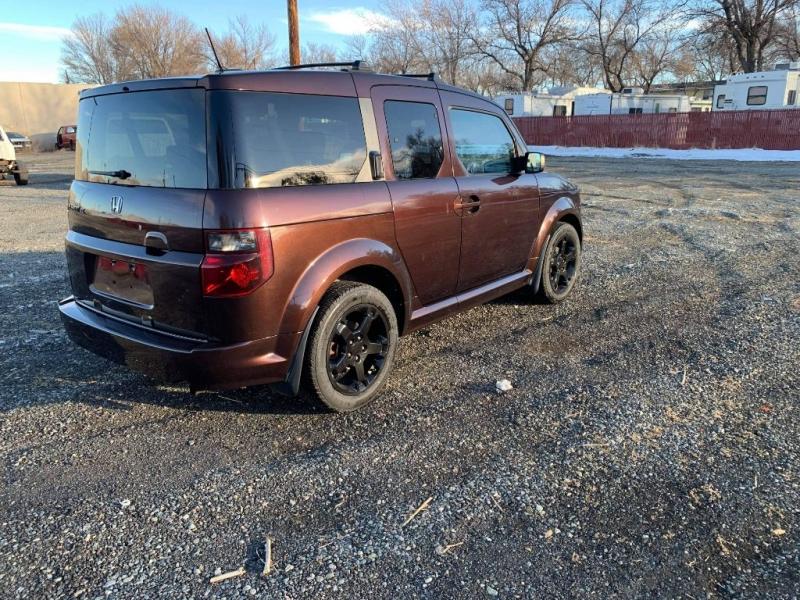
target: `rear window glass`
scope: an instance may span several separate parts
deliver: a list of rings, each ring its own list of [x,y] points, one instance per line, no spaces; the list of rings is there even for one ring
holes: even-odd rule
[[[76,178],[93,182],[171,188],[207,188],[207,182],[204,90],[157,90],[86,98],[80,102],[77,138],[77,155]],[[68,134],[72,127],[66,127]]]
[[[366,161],[366,143],[360,109],[356,98],[265,92],[227,91],[211,91],[209,95],[209,113],[210,183],[213,188],[255,188],[350,183],[355,181]]]

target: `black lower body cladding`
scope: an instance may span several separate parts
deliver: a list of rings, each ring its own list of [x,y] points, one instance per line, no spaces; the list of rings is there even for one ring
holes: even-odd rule
[[[124,365],[166,383],[187,382],[194,389],[227,389],[259,384],[276,383],[285,379],[294,349],[301,334],[283,334],[262,339],[225,346],[215,345],[205,341],[168,334],[106,315],[69,297],[60,303],[59,308],[63,324],[71,340],[78,345],[102,357]]]

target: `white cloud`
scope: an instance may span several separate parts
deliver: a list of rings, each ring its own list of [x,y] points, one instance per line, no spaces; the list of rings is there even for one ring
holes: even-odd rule
[[[307,16],[306,20],[318,24],[331,33],[343,35],[362,35],[368,33],[377,26],[388,22],[389,18],[384,14],[361,7],[347,8],[328,11],[316,11]]]
[[[71,31],[67,28],[54,26],[40,26],[9,22],[0,22],[0,34],[9,34],[30,39],[50,41],[58,41],[65,36],[71,35]]]

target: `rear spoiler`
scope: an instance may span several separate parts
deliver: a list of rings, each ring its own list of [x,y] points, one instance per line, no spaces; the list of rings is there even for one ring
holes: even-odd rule
[[[130,92],[152,90],[206,87],[201,83],[205,76],[197,76],[195,77],[182,77],[151,79],[129,81],[89,88],[81,90],[79,97],[81,100],[91,97]]]

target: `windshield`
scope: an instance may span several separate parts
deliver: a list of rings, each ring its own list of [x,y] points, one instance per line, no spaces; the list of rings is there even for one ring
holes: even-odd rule
[[[80,101],[77,137],[76,179],[100,183],[140,186],[178,188],[207,188],[204,91],[199,89],[146,91],[90,97]]]

